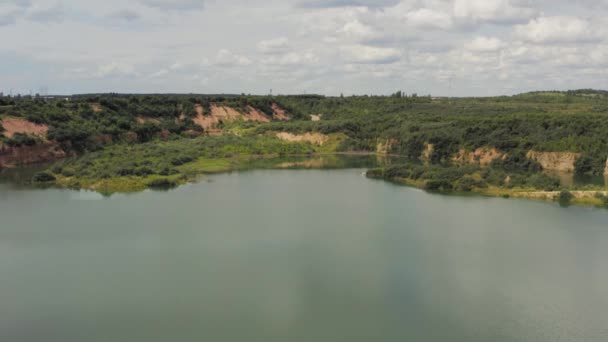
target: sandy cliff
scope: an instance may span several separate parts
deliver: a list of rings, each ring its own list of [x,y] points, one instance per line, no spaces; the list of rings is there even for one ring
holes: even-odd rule
[[[474,151],[469,151],[462,149],[452,158],[453,162],[457,164],[475,164],[480,166],[485,167],[489,166],[494,160],[503,158],[507,157],[505,153],[501,152],[495,148],[479,148]]]
[[[575,168],[575,164],[576,160],[580,157],[580,153],[566,152],[545,152],[529,151],[527,155],[528,158],[536,161],[542,166],[544,170],[552,171],[569,172],[574,172]]]

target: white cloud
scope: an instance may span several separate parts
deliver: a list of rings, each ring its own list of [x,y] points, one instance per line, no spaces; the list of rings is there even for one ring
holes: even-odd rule
[[[200,10],[204,8],[205,2],[204,0],[140,0],[142,4],[150,7],[157,8],[161,10],[182,11]]]
[[[95,77],[103,78],[111,76],[125,76],[136,75],[134,65],[126,62],[114,61],[106,64],[100,65],[95,73]]]
[[[289,39],[284,37],[279,38],[261,41],[256,45],[259,51],[264,54],[274,54],[283,53],[289,50]]]
[[[337,31],[339,32],[356,39],[361,39],[373,37],[375,33],[372,27],[363,23],[356,19],[343,24],[345,25]]]
[[[466,23],[487,22],[501,24],[517,23],[525,22],[539,14],[535,8],[515,5],[514,1],[508,0],[455,0],[453,7],[454,17]]]
[[[369,64],[388,64],[396,62],[401,59],[402,53],[400,50],[393,48],[384,48],[361,45],[352,45],[343,47],[340,49],[343,59],[350,63]]]
[[[465,49],[474,52],[494,52],[500,50],[505,46],[504,42],[497,38],[493,37],[487,37],[481,36],[475,38],[471,41],[465,44]]]
[[[516,27],[516,36],[519,38],[529,42],[543,44],[584,42],[597,41],[599,38],[598,31],[593,30],[590,24],[585,20],[579,18],[566,16],[557,16],[553,17],[541,17],[530,22],[530,23]]]
[[[294,66],[315,63],[319,61],[318,57],[312,52],[299,53],[292,52],[282,55],[277,55],[269,56],[260,61],[264,64],[274,66]]]
[[[46,85],[54,92],[130,91],[135,92],[204,92],[267,93],[268,84],[281,93],[335,91],[349,93],[390,93],[397,89],[408,89],[412,92],[452,95],[483,95],[525,91],[527,87],[558,88],[562,85],[606,88],[605,77],[608,73],[607,7],[598,1],[536,0],[322,0],[302,4],[301,0],[176,0],[137,0],[127,3],[122,0],[87,1],[67,0],[0,0],[0,59],[10,67],[0,71],[1,87],[25,90]],[[560,78],[576,82],[556,83]],[[448,88],[450,78],[457,87]]]
[[[216,65],[223,67],[248,66],[252,64],[252,61],[248,57],[236,54],[227,49],[223,49],[218,52],[216,59]]]
[[[348,7],[366,7],[377,8],[389,6],[393,5],[399,2],[401,0],[306,0],[298,2],[301,7],[316,8]]]
[[[422,8],[417,10],[410,12],[405,15],[405,18],[408,24],[415,27],[424,28],[429,28],[448,29],[453,26],[453,21],[451,16],[447,13],[433,10],[426,8]]]

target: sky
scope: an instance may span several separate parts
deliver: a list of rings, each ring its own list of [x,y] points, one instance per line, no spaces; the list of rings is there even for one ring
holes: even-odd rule
[[[608,0],[180,0],[0,0],[0,92],[65,94],[103,92],[142,93],[216,93],[279,94],[389,94],[400,90],[410,94],[441,96],[478,96],[507,95],[536,90],[560,90],[584,88],[608,89]]]

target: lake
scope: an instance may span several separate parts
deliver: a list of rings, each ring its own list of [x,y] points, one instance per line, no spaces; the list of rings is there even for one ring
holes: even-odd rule
[[[608,210],[579,207],[562,208],[550,203],[495,198],[442,196],[363,177],[363,169],[337,170],[262,170],[209,176],[198,183],[165,192],[152,192],[104,197],[96,193],[53,189],[28,189],[6,183],[0,185],[0,341],[31,342],[280,341],[548,341],[608,341]]]

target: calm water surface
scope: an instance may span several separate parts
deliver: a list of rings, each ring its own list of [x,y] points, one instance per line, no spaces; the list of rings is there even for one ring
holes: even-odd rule
[[[0,341],[33,342],[275,341],[602,341],[608,341],[608,211],[577,207],[564,209],[552,204],[513,200],[431,195],[417,190],[366,179],[360,169],[323,171],[256,171],[212,176],[203,182],[168,191],[104,197],[94,193],[62,190],[24,190],[0,183]]]

